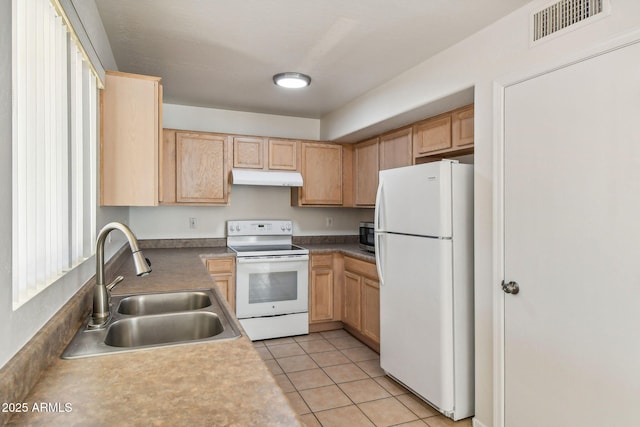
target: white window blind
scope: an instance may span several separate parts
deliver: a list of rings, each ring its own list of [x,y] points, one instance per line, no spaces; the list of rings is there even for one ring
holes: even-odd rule
[[[13,136],[13,200],[13,308],[18,307],[91,255],[95,234],[96,187],[95,183],[97,96],[96,80],[61,18],[49,0],[12,0],[13,22]]]

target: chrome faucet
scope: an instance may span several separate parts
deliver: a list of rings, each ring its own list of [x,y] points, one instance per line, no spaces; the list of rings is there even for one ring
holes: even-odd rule
[[[137,240],[134,234],[126,225],[116,222],[112,222],[107,224],[102,228],[97,237],[96,248],[96,283],[94,287],[93,308],[91,318],[89,322],[88,327],[92,329],[97,329],[105,327],[110,317],[110,290],[124,279],[119,275],[114,281],[105,286],[104,257],[104,247],[106,239],[109,233],[116,229],[121,231],[126,237],[130,246],[137,275],[142,276],[149,274],[152,271],[150,267],[138,246]]]

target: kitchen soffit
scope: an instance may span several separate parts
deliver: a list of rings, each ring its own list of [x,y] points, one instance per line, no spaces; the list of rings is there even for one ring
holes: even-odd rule
[[[479,30],[525,4],[530,0],[402,0],[398,1],[380,0],[219,0],[206,2],[197,0],[96,0],[119,70],[162,77],[164,85],[164,100],[168,103],[313,118],[318,118],[336,109]],[[277,87],[271,81],[273,75],[286,70],[307,73],[314,81],[310,87],[293,92]]]

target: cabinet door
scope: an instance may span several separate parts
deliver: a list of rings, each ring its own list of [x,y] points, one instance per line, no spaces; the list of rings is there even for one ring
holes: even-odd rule
[[[452,114],[452,143],[454,148],[465,148],[472,147],[474,143],[474,105],[470,105],[454,111]]]
[[[299,141],[292,140],[268,139],[268,170],[278,170],[293,171],[298,170],[298,149]]]
[[[110,206],[154,206],[158,204],[159,196],[159,179],[158,175],[159,153],[159,129],[161,125],[160,106],[162,102],[159,78],[110,71],[106,73],[105,88],[101,93],[101,179],[100,204]]]
[[[342,147],[337,144],[314,143],[302,142],[302,172],[304,184],[301,190],[300,204],[307,205],[342,205]]]
[[[218,274],[212,276],[220,290],[223,296],[224,296],[230,307],[232,312],[235,313],[235,274]]]
[[[370,140],[359,143],[355,146],[354,158],[355,164],[355,204],[358,206],[375,206],[376,193],[378,184],[378,170],[379,166],[378,157],[378,137]]]
[[[162,144],[160,152],[160,181],[159,202],[162,204],[174,204],[176,201],[176,135],[177,131],[173,129],[163,129],[162,134]]]
[[[233,137],[233,166],[239,168],[264,169],[264,142],[263,138],[255,137]]]
[[[218,135],[185,133],[177,132],[176,137],[176,189],[177,195],[176,199],[178,203],[187,203],[191,202],[204,203],[226,204],[228,199],[227,187],[228,182],[227,157],[227,141],[225,137]]]
[[[359,275],[349,271],[345,271],[344,276],[344,308],[342,321],[347,324],[353,327],[357,330],[361,330],[361,295],[362,277]]]
[[[208,271],[214,279],[223,296],[225,297],[233,312],[235,312],[235,259],[231,257],[225,258],[217,258],[207,259],[206,264]]]
[[[380,342],[380,301],[379,282],[368,278],[363,278],[362,297],[362,333],[372,339],[379,344]]]
[[[333,270],[329,268],[318,268],[311,271],[310,290],[310,322],[329,321],[333,320],[334,316],[334,277]]]
[[[414,156],[416,157],[424,155],[431,152],[452,148],[451,129],[451,114],[444,114],[446,115],[437,116],[418,123],[413,126],[413,136]]]
[[[379,150],[380,162],[379,170],[383,170],[412,165],[412,158],[413,154],[412,147],[412,127],[406,127],[406,128],[398,130],[380,137]]]

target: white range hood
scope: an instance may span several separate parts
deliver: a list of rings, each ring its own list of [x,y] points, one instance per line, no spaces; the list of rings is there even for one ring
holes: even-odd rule
[[[268,171],[258,170],[232,169],[232,184],[239,185],[251,185],[274,186],[301,187],[303,183],[302,175],[298,172]]]

